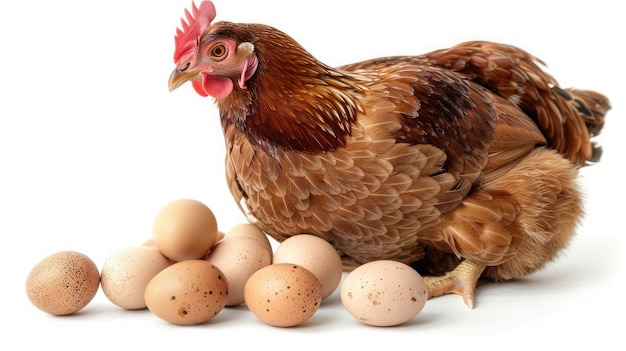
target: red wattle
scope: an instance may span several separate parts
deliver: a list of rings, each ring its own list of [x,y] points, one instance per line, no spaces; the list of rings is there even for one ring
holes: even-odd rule
[[[194,80],[193,82],[192,80],[192,85],[194,89],[200,96],[207,97],[208,95],[204,90],[203,86],[201,81]]]
[[[233,88],[233,83],[231,79],[226,77],[213,76],[207,75],[203,75],[203,86],[205,93],[211,96],[216,99],[220,99],[226,97],[232,92]]]
[[[233,83],[230,78],[207,75],[208,74],[202,74],[202,80],[196,80],[192,81],[192,85],[196,92],[201,96],[205,97],[210,96],[216,99],[224,98],[229,95],[232,91],[233,87]]]

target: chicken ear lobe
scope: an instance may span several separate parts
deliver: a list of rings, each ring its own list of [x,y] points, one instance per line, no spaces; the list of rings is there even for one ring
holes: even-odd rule
[[[240,88],[245,90],[246,86],[246,81],[250,79],[254,74],[258,66],[258,59],[254,53],[254,45],[248,42],[245,42],[238,45],[237,50],[238,55],[242,54],[246,56],[242,70],[241,75],[238,82]]]

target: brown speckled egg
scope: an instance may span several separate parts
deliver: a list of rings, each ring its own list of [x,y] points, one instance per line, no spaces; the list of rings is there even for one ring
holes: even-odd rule
[[[341,301],[346,310],[356,319],[365,324],[375,326],[394,326],[407,322],[416,316],[422,309],[427,301],[428,295],[426,284],[420,274],[409,266],[403,263],[389,260],[381,260],[366,263],[356,268],[345,277],[340,290]]]
[[[162,208],[156,216],[153,226],[153,235],[154,243],[160,252],[167,257],[174,261],[204,258],[210,249],[216,242],[218,232],[216,219],[211,209],[201,202],[193,199],[180,199],[171,202]]]
[[[27,277],[26,290],[28,297],[33,304],[41,310],[54,315],[67,315],[75,313],[82,309],[93,299],[99,288],[100,277],[98,268],[92,260],[84,254],[73,251],[61,251],[48,256],[35,265]]]
[[[272,258],[273,254],[273,249],[270,241],[267,235],[262,231],[255,225],[251,223],[242,223],[232,227],[227,231],[226,235],[231,236],[241,235],[254,238],[260,241],[268,252]]]
[[[255,272],[247,281],[244,288],[244,294],[245,302],[252,313],[265,323],[280,327],[291,327],[296,326],[310,319],[320,306],[321,300],[321,285],[313,273],[302,267],[294,264],[281,263],[269,265]]]
[[[271,257],[262,243],[255,238],[241,235],[226,235],[224,239],[218,242],[211,250],[205,259],[214,264],[223,271],[229,284],[229,293],[226,299],[226,306],[235,306],[244,303],[244,287],[246,282],[251,275],[258,270],[272,263]]]
[[[158,317],[173,324],[186,325],[200,324],[210,320],[216,316],[223,310],[228,292],[228,282],[223,272],[210,262],[203,260],[188,260],[175,263],[156,274],[145,288],[145,301],[149,310]]]
[[[291,263],[299,265],[312,272],[318,279],[322,287],[322,299],[329,297],[338,287],[342,277],[343,269],[342,259],[334,247],[327,241],[319,237],[308,234],[300,234],[288,238],[279,245],[273,255],[273,263]]]
[[[142,309],[146,307],[144,296],[145,289],[150,280],[160,271],[172,264],[170,260],[161,254],[156,248],[147,246],[131,246],[119,250],[110,255],[105,261],[101,269],[101,283],[102,289],[105,295],[111,302],[120,307],[127,309]]]

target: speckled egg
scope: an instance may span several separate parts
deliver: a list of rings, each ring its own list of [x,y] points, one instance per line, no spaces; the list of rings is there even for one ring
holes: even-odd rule
[[[229,229],[226,233],[226,235],[231,236],[241,235],[257,239],[258,241],[262,243],[272,258],[273,254],[273,248],[271,243],[267,235],[260,230],[255,224],[249,223],[242,223],[234,226]]]
[[[356,268],[347,275],[341,285],[340,294],[342,304],[351,315],[362,323],[374,326],[393,326],[402,324],[412,319],[423,309],[428,297],[427,287],[421,275],[411,267],[403,263],[389,260],[381,260],[367,263]]]
[[[317,236],[306,234],[300,234],[288,238],[281,243],[276,249],[273,256],[273,263],[291,263],[299,265],[305,268],[314,274],[318,279],[322,287],[322,299],[329,297],[338,287],[342,277],[343,269],[342,259],[334,247],[327,241]]]
[[[227,235],[215,245],[205,259],[214,264],[223,271],[229,284],[229,293],[226,299],[226,306],[236,306],[244,303],[244,287],[246,282],[253,273],[262,268],[271,264],[272,260],[263,243],[253,237],[231,234]]]
[[[105,261],[101,269],[101,283],[102,289],[105,295],[111,302],[120,307],[127,309],[142,309],[146,307],[144,296],[145,289],[150,280],[159,272],[172,264],[172,261],[167,258],[159,252],[156,248],[147,246],[131,246],[119,250],[110,255]]]
[[[216,316],[223,310],[228,292],[228,283],[222,271],[210,262],[203,260],[187,260],[175,263],[156,274],[148,284],[145,290],[145,301],[149,310],[158,317],[170,323],[181,325],[192,325],[207,322]]]
[[[100,285],[100,276],[98,268],[94,262],[84,254],[73,251],[62,251],[49,255],[34,266],[27,277],[26,290],[29,300],[38,308],[43,311],[55,315],[69,315],[77,312],[84,308],[95,297]]]
[[[255,272],[247,281],[244,288],[245,303],[253,314],[267,324],[280,327],[291,327],[296,326],[310,319],[319,308],[321,301],[321,285],[313,273],[298,265],[282,263],[269,265]]]

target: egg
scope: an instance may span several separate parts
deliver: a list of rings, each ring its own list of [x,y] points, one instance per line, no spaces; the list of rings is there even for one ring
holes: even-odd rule
[[[341,285],[340,294],[341,302],[350,315],[365,324],[375,326],[393,326],[402,324],[414,318],[423,308],[428,297],[427,287],[421,275],[411,267],[403,263],[389,260],[381,260],[367,263],[357,267],[347,275]]]
[[[154,243],[160,252],[167,257],[174,261],[181,261],[185,260],[203,258],[215,243],[217,238],[217,222],[213,213],[209,207],[199,201],[191,199],[180,199],[171,202],[162,208],[157,215],[154,221],[153,228],[153,235]]]
[[[281,327],[291,327],[296,326],[310,319],[319,308],[321,301],[321,285],[313,273],[298,265],[285,263],[269,265],[255,272],[247,281],[244,288],[244,294],[245,302],[251,312],[262,321],[270,325]]]
[[[62,251],[50,255],[39,262],[31,269],[26,281],[26,289],[27,295],[32,304],[41,310],[54,315],[69,315],[77,312],[84,308],[95,297],[100,285],[100,276],[98,268],[94,262],[86,255],[75,251]]]
[[[228,282],[223,272],[210,262],[203,260],[186,260],[172,264],[155,275],[146,286],[145,293],[145,301],[148,309],[156,316],[170,323],[180,325],[191,325],[204,323],[214,318],[224,309],[226,298],[228,294]]]
[[[273,256],[273,249],[270,241],[267,235],[260,230],[259,227],[254,224],[250,223],[242,223],[234,226],[229,229],[226,233],[226,235],[231,236],[239,235],[251,237],[256,239],[261,242],[271,256]]]
[[[342,277],[343,270],[343,266],[341,258],[335,248],[327,241],[317,236],[306,234],[300,234],[288,238],[278,245],[273,256],[273,263],[291,263],[299,265],[305,268],[314,274],[318,279],[322,287],[322,299],[329,297],[338,287]]]
[[[229,284],[229,293],[226,299],[226,306],[235,306],[244,303],[244,287],[246,282],[251,275],[258,270],[272,263],[271,255],[267,251],[263,243],[253,237],[238,235],[227,235],[220,241],[218,241],[207,256],[206,260],[214,264],[223,271]]]
[[[217,233],[215,242],[217,242],[221,240],[225,237],[225,233],[221,232],[223,231],[218,231]]]
[[[157,249],[158,249],[154,240],[154,238],[151,238],[147,240],[141,245],[144,246],[151,247]]]
[[[147,246],[131,246],[119,250],[110,255],[105,261],[101,269],[101,283],[102,289],[106,297],[114,304],[125,309],[141,309],[146,308],[144,293],[146,287],[150,280],[159,272],[172,264],[170,260],[160,253],[156,248]]]

